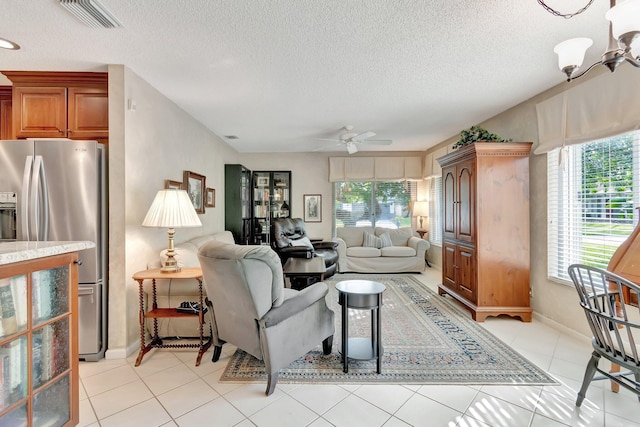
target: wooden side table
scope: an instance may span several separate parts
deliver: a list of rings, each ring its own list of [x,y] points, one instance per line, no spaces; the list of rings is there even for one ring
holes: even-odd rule
[[[419,229],[415,231],[420,235],[420,238],[427,240],[428,240],[429,231],[427,230],[421,230]],[[427,255],[428,255],[426,251],[425,254],[425,261],[428,267],[431,268]],[[425,237],[426,235],[426,239]]]
[[[145,354],[153,348],[198,348],[199,350],[195,365],[199,366],[203,355],[211,345],[213,335],[210,326],[210,336],[205,343],[204,334],[204,308],[203,281],[201,268],[182,268],[180,272],[170,273],[163,272],[159,269],[152,269],[139,271],[133,275],[133,279],[137,281],[139,285],[139,305],[140,339],[141,341],[139,354],[136,360],[135,366],[139,366]],[[156,279],[193,279],[198,282],[200,311],[199,313],[185,313],[177,311],[176,308],[158,308],[156,290]],[[163,344],[162,339],[158,335],[158,318],[179,318],[182,317],[190,317],[197,318],[199,322],[199,344]],[[146,280],[152,280],[152,309],[145,313],[143,282]],[[153,335],[150,343],[146,344],[145,335],[145,321],[146,317],[153,318]]]

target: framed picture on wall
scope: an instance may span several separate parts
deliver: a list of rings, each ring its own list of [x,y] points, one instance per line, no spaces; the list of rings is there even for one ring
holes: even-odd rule
[[[182,187],[183,183],[178,181],[170,180],[165,180],[165,183],[164,188],[167,189],[175,189],[179,190],[183,188]]]
[[[187,191],[197,213],[201,214],[205,212],[205,206],[204,202],[206,183],[206,177],[191,171],[184,171],[183,188]]]
[[[211,207],[211,208],[215,207],[215,189],[211,188],[207,188],[206,191],[205,203],[205,207]]]
[[[322,214],[322,196],[319,194],[306,194],[303,196],[304,216],[304,222],[322,222],[321,212]]]

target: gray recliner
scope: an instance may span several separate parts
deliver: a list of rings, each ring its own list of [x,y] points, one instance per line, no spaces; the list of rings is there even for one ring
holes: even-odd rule
[[[269,246],[246,246],[212,241],[201,246],[198,254],[203,273],[205,287],[212,320],[214,349],[213,362],[220,358],[222,345],[227,341],[264,362],[268,380],[266,395],[274,392],[280,370],[321,343],[325,354],[330,354],[335,327],[334,312],[327,307],[325,299],[328,289],[325,283],[319,282],[301,291],[285,288],[281,263],[277,254]]]

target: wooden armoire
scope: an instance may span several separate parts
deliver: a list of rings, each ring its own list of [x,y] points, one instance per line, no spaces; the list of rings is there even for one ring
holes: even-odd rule
[[[483,322],[487,316],[509,315],[530,323],[532,316],[530,305],[530,236],[529,213],[529,157],[532,143],[499,143],[479,142],[463,147],[437,159],[442,168],[443,208],[443,259],[442,282],[438,290],[440,295],[448,294],[464,305],[472,314],[474,321]]]

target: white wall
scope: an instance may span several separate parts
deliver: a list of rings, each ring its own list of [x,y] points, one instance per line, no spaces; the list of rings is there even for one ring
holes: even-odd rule
[[[110,247],[109,252],[109,337],[107,357],[122,357],[139,343],[138,302],[137,283],[130,279],[135,272],[146,268],[147,263],[156,257],[167,244],[166,229],[142,228],[141,223],[157,191],[163,188],[165,179],[182,181],[183,171],[189,170],[206,176],[206,185],[216,189],[216,208],[208,208],[200,217],[204,227],[176,229],[176,244],[201,234],[224,230],[224,163],[238,163],[238,153],[132,71],[121,65],[110,65],[109,70],[110,135],[109,144]],[[136,104],[135,110],[127,108],[130,101]]]

